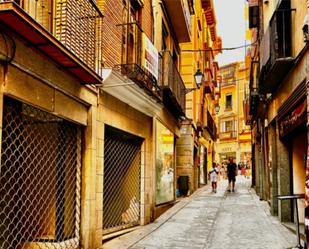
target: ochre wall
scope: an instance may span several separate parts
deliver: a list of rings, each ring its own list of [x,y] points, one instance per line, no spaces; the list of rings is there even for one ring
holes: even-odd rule
[[[67,72],[38,52],[35,48],[27,46],[18,39],[12,34],[9,35],[14,38],[16,46],[16,53],[13,61],[7,66],[0,65],[0,81],[1,85],[0,98],[0,107],[3,108],[3,95],[9,96],[48,112],[79,124],[85,127],[84,143],[85,145],[82,152],[82,172],[81,195],[81,243],[84,248],[92,248],[101,243],[101,239],[96,241],[93,227],[95,227],[95,213],[96,197],[95,193],[96,175],[94,170],[96,165],[95,157],[96,147],[94,133],[96,126],[95,122],[96,118],[97,95],[94,88],[82,85],[80,81],[71,74]],[[0,52],[5,54],[5,44],[0,41]],[[2,124],[2,116],[0,120]]]
[[[100,184],[97,188],[97,195],[101,195],[101,191],[103,191],[104,159],[103,161],[104,153],[104,128],[105,124],[122,130],[140,137],[144,139],[143,152],[144,159],[142,159],[143,165],[142,164],[141,193],[142,198],[141,201],[142,205],[141,212],[141,223],[145,224],[150,222],[152,218],[152,209],[154,205],[152,198],[153,194],[153,184],[152,179],[155,177],[154,172],[153,145],[152,118],[141,113],[110,95],[101,91],[99,98],[98,116],[97,125],[97,146],[99,149],[97,160],[102,163],[98,169],[102,175],[101,175],[102,189]],[[103,212],[98,211],[98,215]],[[102,230],[97,232],[102,234]]]

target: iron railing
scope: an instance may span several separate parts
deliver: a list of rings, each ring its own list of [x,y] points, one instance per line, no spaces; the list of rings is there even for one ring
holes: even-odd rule
[[[182,78],[179,72],[177,67],[174,62],[171,54],[170,51],[163,51],[162,54],[162,62],[161,60],[162,74],[161,85],[163,89],[169,89],[173,94],[176,99],[182,110],[185,110],[185,90],[186,88]]]
[[[103,187],[104,191],[103,198],[103,234],[108,234],[114,232],[140,224],[140,199],[141,159],[141,151],[142,139],[108,126],[107,125],[105,130],[104,151],[104,183]]]
[[[292,56],[292,41],[291,37],[292,27],[292,21],[291,14],[293,10],[290,7],[289,1],[282,1],[281,5],[278,8],[273,15],[266,30],[265,34],[262,39],[261,44],[261,56],[262,60],[261,67],[266,67],[266,70],[269,70],[270,67],[274,65],[274,64],[277,59],[284,58]]]
[[[94,71],[102,77],[103,64],[102,48],[103,32],[103,16],[93,0],[10,0],[0,0],[0,2],[14,2],[20,6],[27,13],[60,41],[82,61]]]
[[[291,35],[291,10],[289,9],[280,9],[275,12],[275,13],[272,19],[271,19],[269,28],[270,30],[270,64],[272,65],[274,64],[276,59],[281,58],[290,57],[292,54],[292,49],[291,44],[292,46]]]
[[[122,28],[122,53],[121,64],[115,66],[115,69],[120,71],[124,75],[141,87],[146,89],[148,93],[149,93],[160,99],[161,99],[161,95],[160,88],[158,84],[158,80],[150,73],[146,70],[143,64],[145,61],[142,57],[145,48],[143,46],[144,33],[140,26],[138,22],[133,22],[116,25]]]
[[[220,132],[219,134],[219,138],[220,140],[231,139],[236,139],[237,137],[237,131],[229,131],[227,132]]]
[[[51,248],[68,249],[80,247],[80,201],[81,171],[81,128],[77,125],[18,101],[5,97],[4,102],[1,153],[0,182],[0,249],[34,248],[41,249]]]

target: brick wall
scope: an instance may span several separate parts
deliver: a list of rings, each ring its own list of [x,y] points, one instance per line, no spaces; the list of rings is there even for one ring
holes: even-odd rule
[[[115,65],[121,63],[121,41],[122,31],[121,27],[117,27],[116,25],[122,23],[122,8],[123,10],[122,0],[97,0],[97,4],[102,11],[104,15],[103,34],[103,57],[105,61],[104,64],[105,67],[111,67]]]
[[[97,4],[99,8],[100,8],[104,15],[103,34],[103,57],[105,61],[104,64],[105,67],[112,67],[116,64],[121,64],[121,53],[122,49],[121,45],[122,41],[122,28],[115,25],[122,23],[123,0],[97,0]],[[152,0],[144,0],[144,6],[141,11],[141,22],[142,28],[148,37],[152,40]]]
[[[142,16],[141,20],[142,28],[145,33],[148,37],[149,39],[153,41],[152,32],[153,27],[152,16],[152,0],[145,0],[144,2],[144,6],[142,10]]]

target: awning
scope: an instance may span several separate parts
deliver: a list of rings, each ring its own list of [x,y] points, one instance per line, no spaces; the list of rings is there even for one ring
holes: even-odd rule
[[[42,53],[47,57],[82,81],[83,84],[102,84],[102,78],[68,49],[58,40],[24,11],[20,6],[13,2],[0,2],[0,21],[7,26],[21,37],[27,45],[32,47]]]
[[[153,98],[149,97],[149,95],[146,91],[131,80],[124,77],[121,73],[116,70],[112,69],[104,69],[103,71],[104,85],[100,87],[102,90],[116,98],[148,116],[153,117],[155,116],[162,110],[163,106],[160,102],[158,102],[157,98]]]

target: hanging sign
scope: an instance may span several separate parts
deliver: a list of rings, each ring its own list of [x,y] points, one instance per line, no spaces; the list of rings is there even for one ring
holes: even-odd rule
[[[146,35],[147,34],[143,33],[143,44],[142,63],[143,67],[152,75],[154,76],[156,80],[158,80],[159,66],[159,58],[158,51],[153,44]]]
[[[279,122],[279,133],[281,138],[287,135],[297,127],[303,123],[306,122],[306,100],[297,105],[295,109],[288,114],[281,120]]]

